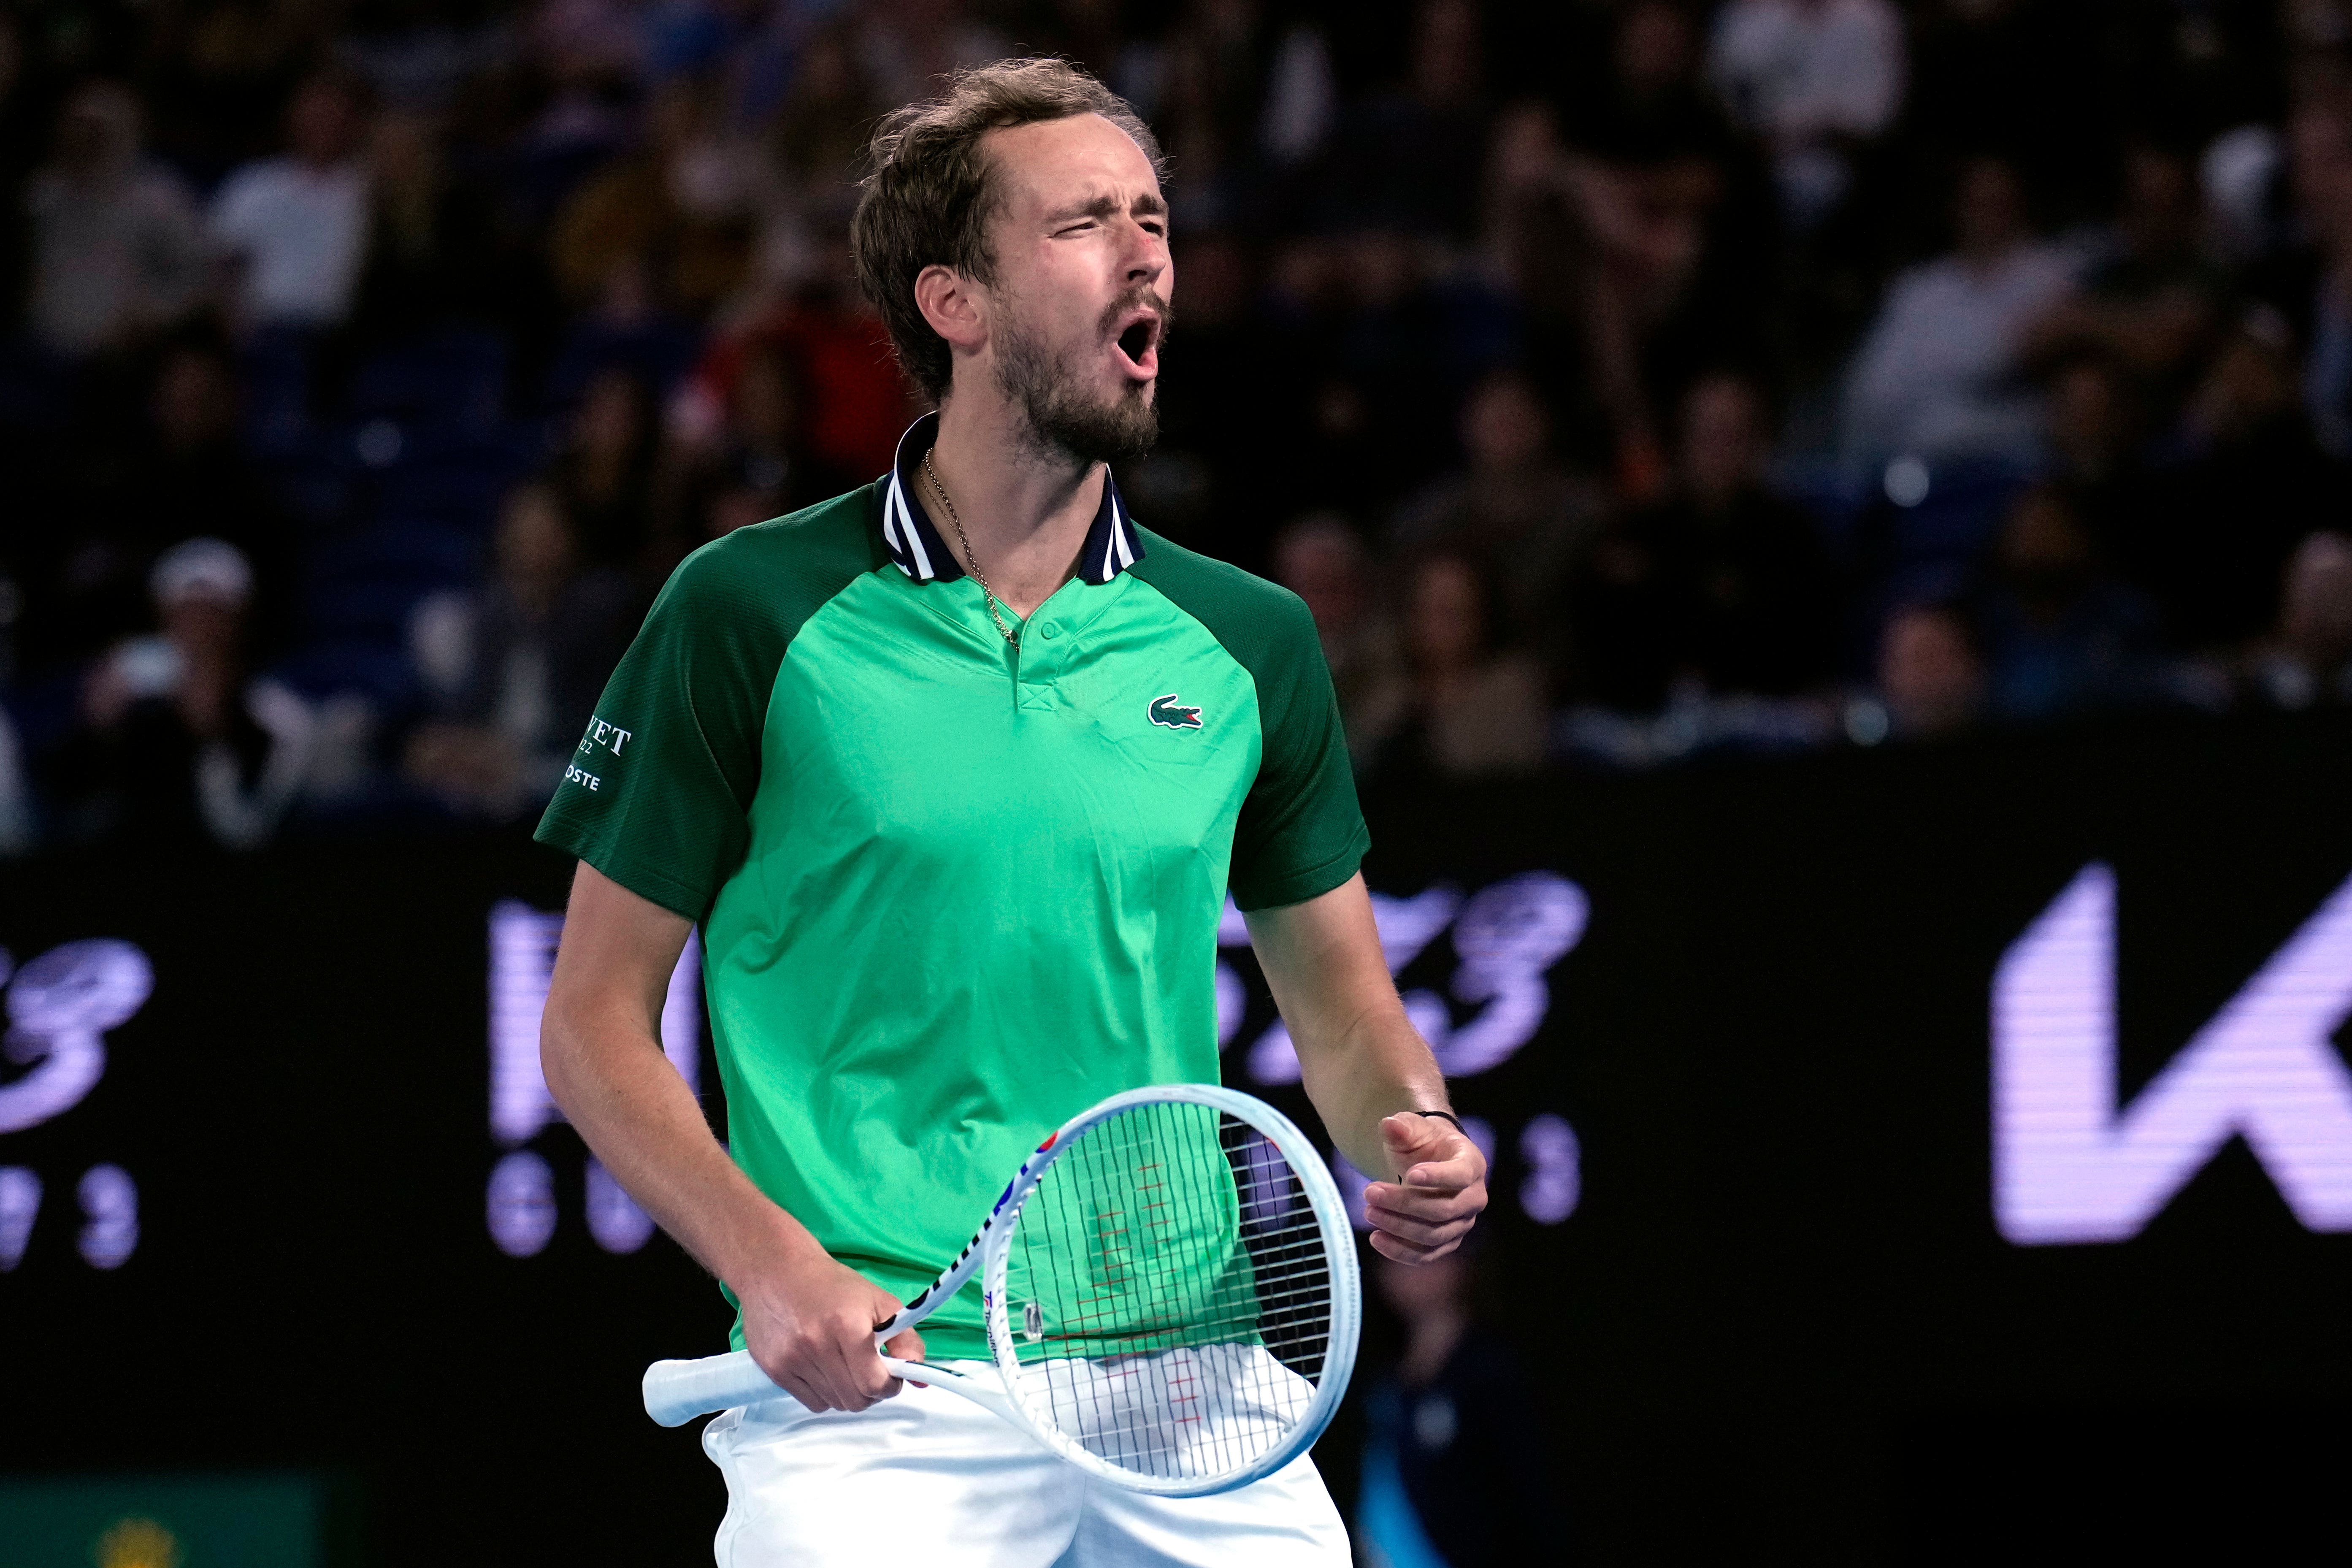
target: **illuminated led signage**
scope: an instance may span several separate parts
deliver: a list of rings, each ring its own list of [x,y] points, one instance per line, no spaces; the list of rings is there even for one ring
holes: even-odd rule
[[[1993,1207],[2000,1234],[2016,1245],[2117,1242],[2135,1237],[2233,1135],[2243,1138],[2299,1221],[2312,1232],[2352,1232],[2352,1079],[2330,1037],[2352,1010],[2352,880],[2341,887],[2127,1105],[2118,1105],[2115,945],[2116,877],[2107,866],[2088,865],[2008,950],[1997,970],[1992,994]]]
[[[492,1239],[509,1257],[531,1258],[549,1245],[558,1215],[554,1173],[542,1153],[524,1146],[548,1126],[564,1121],[546,1087],[540,1055],[541,1025],[563,921],[562,914],[543,912],[507,900],[494,906],[489,915],[489,1129],[494,1142],[507,1151],[491,1168],[486,1196],[486,1218]],[[661,1024],[663,1051],[689,1088],[698,1091],[701,1025],[698,935],[690,931],[666,994]],[[623,1255],[640,1249],[654,1234],[654,1224],[593,1158],[587,1163],[584,1199],[590,1234],[604,1250]]]
[[[0,980],[6,980],[5,1056],[23,1072],[0,1087],[0,1134],[19,1132],[70,1112],[96,1088],[109,1066],[105,1034],[132,1018],[153,992],[153,970],[143,951],[127,942],[100,938],[70,942],[48,951],[13,972],[7,954],[0,952]],[[84,1217],[77,1249],[90,1267],[109,1271],[130,1260],[140,1237],[138,1191],[133,1178],[118,1165],[103,1163],[83,1173],[74,1189]],[[0,1165],[0,1272],[14,1270],[22,1262],[43,1206],[45,1185],[40,1174],[26,1165]]]
[[[1384,958],[1391,974],[1398,974],[1451,927],[1457,964],[1445,989],[1456,1002],[1484,1005],[1458,1026],[1444,994],[1420,986],[1402,994],[1402,1005],[1450,1079],[1460,1079],[1493,1069],[1514,1057],[1540,1028],[1552,1001],[1548,973],[1580,942],[1589,918],[1590,900],[1576,882],[1539,870],[1507,879],[1465,897],[1458,889],[1441,883],[1410,898],[1372,893],[1371,901]],[[1518,1191],[1522,1212],[1540,1225],[1558,1225],[1574,1212],[1580,1194],[1580,1145],[1567,1121],[1549,1111],[1532,1118],[1520,1131],[1516,1151],[1526,1172]],[[1287,1028],[1277,1016],[1247,1048],[1244,1062],[1250,1078],[1266,1086],[1297,1083],[1302,1072]],[[1216,971],[1220,1046],[1231,1045],[1244,1023],[1248,990],[1234,967],[1221,961]],[[1364,1175],[1335,1152],[1332,1170],[1361,1227]],[[1229,901],[1218,933],[1222,949],[1249,945],[1246,921]],[[1493,1164],[1498,1143],[1490,1123],[1465,1116],[1465,1128]]]

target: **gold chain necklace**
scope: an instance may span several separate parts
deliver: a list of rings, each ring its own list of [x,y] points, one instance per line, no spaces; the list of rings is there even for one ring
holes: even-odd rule
[[[1008,626],[999,609],[998,600],[986,581],[951,499],[938,478],[932,461],[931,449],[926,449],[922,461],[923,471],[932,489],[947,510],[972,576],[982,589],[984,600],[994,626],[1009,643],[1018,647],[1018,633]]]

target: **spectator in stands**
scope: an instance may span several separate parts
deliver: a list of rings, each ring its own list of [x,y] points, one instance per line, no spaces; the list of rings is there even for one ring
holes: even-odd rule
[[[1529,363],[1542,374],[1547,391],[1555,400],[1572,399],[1581,415],[1595,396],[1586,362],[1590,347],[1582,284],[1590,260],[1578,165],[1563,142],[1556,110],[1547,102],[1529,100],[1508,106],[1495,121],[1483,182],[1480,247],[1486,279],[1517,309]]]
[[[656,472],[659,450],[654,408],[648,388],[632,373],[616,367],[599,372],[590,381],[570,418],[564,443],[553,467],[553,486],[560,497],[566,523],[585,559],[599,565],[637,568],[653,541]]]
[[[659,575],[696,547],[743,523],[787,514],[851,489],[868,477],[823,465],[813,454],[808,436],[808,395],[797,363],[780,343],[763,340],[753,344],[736,371],[719,440],[706,447],[675,438],[664,467],[657,508]],[[724,500],[730,521],[721,527],[712,509]]]
[[[224,541],[196,538],[167,551],[156,563],[151,582],[161,632],[119,643],[90,672],[82,692],[81,724],[47,770],[60,837],[67,841],[184,842],[206,837],[228,848],[250,848],[269,839],[304,786],[313,747],[315,721],[307,705],[286,686],[251,673],[247,647],[247,610],[254,586],[250,568],[240,552]]]
[[[856,483],[887,471],[899,437],[916,413],[907,384],[894,365],[881,322],[851,287],[845,232],[831,240],[803,282],[773,306],[715,337],[671,404],[672,434],[700,454],[708,455],[746,439],[786,440],[781,427],[753,438],[742,425],[746,413],[759,413],[760,388],[746,401],[742,381],[748,368],[761,361],[782,380],[767,388],[789,397],[793,433],[809,483]],[[769,401],[767,415],[785,414],[783,403]]]
[[[1396,543],[1407,552],[1434,546],[1471,557],[1506,588],[1513,637],[1533,631],[1540,599],[1596,528],[1601,500],[1594,487],[1571,475],[1553,451],[1551,415],[1532,379],[1518,371],[1500,371],[1477,383],[1464,405],[1458,428],[1468,467],[1426,489],[1399,510],[1392,528]]]
[[[394,346],[454,321],[491,321],[511,285],[496,214],[478,187],[453,177],[435,120],[413,110],[385,113],[374,124],[369,145],[369,215],[350,331],[355,354],[378,346]]]
[[[53,140],[54,107],[38,100],[28,78],[24,24],[13,11],[0,12],[0,310],[8,313],[0,319],[9,330],[18,325],[14,312],[25,302],[32,247],[30,216],[26,202],[30,178]]]
[[[1981,619],[1990,653],[1990,701],[1995,715],[2009,721],[2042,721],[2129,704],[2144,699],[2151,686],[2148,660],[2153,651],[2155,616],[2147,601],[2106,574],[2087,528],[2064,492],[2046,485],[2027,490],[2011,508],[1997,542],[1994,583]]]
[[[366,250],[369,223],[368,172],[361,154],[368,133],[369,106],[363,83],[332,69],[312,76],[299,88],[287,112],[287,153],[247,164],[230,176],[213,203],[213,236],[235,265],[234,309],[247,327],[313,331],[339,326],[350,313]]]
[[[1811,518],[1765,488],[1770,427],[1760,395],[1742,375],[1718,371],[1698,380],[1685,399],[1673,485],[1664,500],[1612,516],[1556,587],[1564,684],[1574,700],[1628,716],[1656,713],[1675,695],[1795,697],[1825,687],[1835,673],[1842,613],[1839,584]]]
[[[857,8],[860,56],[886,104],[908,102],[934,90],[940,76],[1013,54],[1014,44],[979,13],[985,9],[951,0],[870,0]]]
[[[2289,329],[2274,312],[2258,308],[2224,339],[2190,398],[2179,427],[2180,457],[2132,490],[2138,502],[2105,526],[2119,572],[2157,603],[2168,645],[2189,651],[2228,648],[2266,633],[2277,621],[2279,587],[2290,555],[2315,529],[2338,527],[2352,511],[2352,471],[2319,448],[2298,394]]]
[[[700,511],[704,534],[696,545],[723,537],[742,527],[752,525],[778,516],[771,493],[746,482],[722,484],[702,494]]]
[[[1967,731],[1982,720],[1987,696],[1987,674],[1969,620],[1955,607],[1938,605],[1915,605],[1900,607],[1890,616],[1881,635],[1876,672],[1877,704],[1883,730],[1899,739],[1936,739]]]
[[[238,387],[226,353],[208,336],[190,335],[167,346],[147,388],[145,428],[109,432],[75,456],[67,500],[73,526],[44,607],[50,652],[86,658],[146,625],[152,613],[150,575],[165,549],[193,537],[219,539],[236,546],[255,575],[244,611],[245,630],[255,654],[274,653],[286,628],[286,586],[293,549],[275,492],[237,441]]]
[[[496,575],[478,594],[436,597],[420,605],[411,630],[415,659],[433,696],[434,718],[411,735],[405,760],[409,777],[455,811],[502,820],[535,813],[553,792],[605,681],[634,630],[632,588],[624,574],[588,565],[556,489],[531,483],[510,493],[502,510],[496,542]]]
[[[799,205],[830,213],[857,181],[872,123],[893,105],[882,101],[856,50],[855,28],[839,17],[815,30],[803,47],[790,85],[768,129],[769,153],[778,173]]]
[[[1925,172],[1961,155],[1984,152],[2030,166],[2066,210],[2084,209],[2110,174],[2117,108],[2126,103],[2143,115],[2156,108],[2112,77],[2114,14],[2062,0],[1912,0],[1907,6],[1911,68],[1904,130],[1916,168]],[[2187,34],[2195,24],[2174,23],[2171,27]]]
[[[2043,311],[2027,331],[2026,357],[2044,362],[2066,353],[2097,353],[2141,379],[2162,405],[2170,406],[2183,392],[2224,317],[2229,281],[2201,253],[2196,174],[2186,156],[2144,142],[2131,150],[2125,161],[2125,195],[2110,253],[2094,262],[2076,286]]]
[[[1468,0],[1423,0],[1414,8],[1407,78],[1401,90],[1373,94],[1342,119],[1317,187],[1318,203],[1351,223],[1465,241],[1476,227],[1479,167],[1484,159],[1489,116],[1482,85],[1479,9]]]
[[[20,855],[31,848],[36,841],[36,815],[32,790],[25,764],[24,751],[14,720],[5,708],[0,708],[0,858]]]
[[[1903,18],[1889,0],[1733,0],[1717,14],[1709,47],[1708,73],[1738,125],[1762,139],[1769,152],[1782,213],[1792,230],[1816,228],[1844,199],[1853,182],[1853,150],[1885,132],[1900,105],[1905,74]]]
[[[1267,50],[1271,41],[1262,8],[1245,4],[1200,4],[1182,6],[1154,53],[1152,96],[1160,100],[1152,122],[1173,163],[1192,172],[1189,178],[1218,221],[1230,221],[1233,187],[1248,165],[1261,126]]]
[[[1395,1369],[1373,1383],[1367,1402],[1368,1433],[1354,1526],[1357,1541],[1370,1561],[1392,1568],[1501,1568],[1566,1560],[1559,1479],[1549,1460],[1545,1418],[1507,1343],[1474,1322],[1470,1298],[1474,1261],[1466,1249],[1428,1264],[1409,1267],[1383,1258],[1374,1268],[1378,1291],[1405,1325],[1406,1351]]]
[[[1571,160],[1564,171],[1575,198],[1588,264],[1579,280],[1593,395],[1610,422],[1619,486],[1634,501],[1656,500],[1665,481],[1669,461],[1666,416],[1694,377],[1712,363],[1759,353],[1762,321],[1779,279],[1752,261],[1776,240],[1769,179],[1702,79],[1696,37],[1689,13],[1666,0],[1642,0],[1623,12],[1612,54],[1612,85],[1570,121],[1570,138],[1591,156]]]
[[[1350,752],[1360,767],[1369,760],[1379,740],[1391,732],[1401,720],[1405,689],[1393,626],[1379,612],[1371,563],[1360,535],[1342,515],[1328,511],[1307,514],[1286,526],[1274,543],[1272,569],[1275,579],[1301,597],[1313,617],[1335,687]]]
[[[2085,352],[2065,360],[2052,372],[2047,404],[2046,458],[2050,477],[2060,478],[2082,494],[2105,490],[2127,481],[2139,466],[2137,449],[2146,440],[2147,424],[2128,376],[2116,362],[2100,353]],[[2105,517],[2090,518],[2095,531],[2105,526]]]
[[[141,107],[127,89],[110,82],[94,82],[75,92],[59,117],[51,160],[31,180],[25,197],[31,217],[33,247],[27,321],[35,338],[55,353],[73,357],[125,347],[194,308],[206,284],[209,256],[197,211],[181,181],[141,153]]]
[[[1544,677],[1536,660],[1504,645],[1505,609],[1498,585],[1473,557],[1440,550],[1420,556],[1406,575],[1403,626],[1404,668],[1390,691],[1367,698],[1366,710],[1393,715],[1388,733],[1368,732],[1361,738],[1380,772],[1392,775],[1427,773],[1451,778],[1489,777],[1533,771],[1543,759],[1547,710]]]
[[[574,193],[558,217],[550,241],[558,281],[575,302],[591,300],[617,263],[633,257],[648,260],[658,301],[700,314],[734,296],[751,278],[757,170],[751,149],[721,136],[705,84],[684,77],[663,86],[649,109],[646,145],[596,174]]]
[[[1840,621],[1839,585],[1811,519],[1765,485],[1772,430],[1763,399],[1752,383],[1738,374],[1717,372],[1696,382],[1685,398],[1674,494],[1643,526],[1656,535],[1677,579],[1686,637],[1681,662],[1713,694],[1790,697],[1824,687],[1835,672]]]
[[[559,432],[547,481],[565,499],[583,566],[635,573],[639,595],[700,540],[882,472],[913,410],[876,321],[846,285],[845,215],[866,122],[947,68],[1006,51],[997,22],[1083,58],[1141,100],[1177,162],[1185,323],[1163,387],[1161,446],[1121,484],[1149,524],[1188,546],[1295,581],[1318,614],[1355,747],[1430,763],[1490,697],[1418,617],[1368,607],[1393,550],[1415,604],[1462,588],[1462,564],[1503,584],[1465,668],[1512,667],[1525,643],[1557,659],[1560,749],[1638,765],[1757,739],[1738,726],[1814,716],[1853,624],[1811,529],[1761,483],[1766,446],[1822,509],[1865,606],[1965,605],[1979,643],[1943,607],[1900,610],[1876,651],[1893,733],[2137,699],[2153,639],[2175,697],[2285,703],[2312,635],[2328,546],[2297,549],[2352,513],[2352,90],[2336,0],[2294,5],[2085,6],[2053,0],[1590,0],[1549,9],[1444,0],[1314,9],[1205,0],[1165,19],[1092,0],[1030,6],[923,0],[743,8],[732,0],[542,0],[478,21],[228,0],[58,12],[0,14],[0,282],[29,329],[0,348],[0,466],[12,484],[0,567],[24,592],[11,696],[44,781],[81,670],[148,626],[156,558],[198,533],[236,545],[258,584],[238,615],[249,662],[278,657],[292,552],[278,510],[299,508],[341,609],[289,656],[322,689],[357,680],[384,712],[406,700],[397,605],[461,571],[544,415]],[[406,448],[352,485],[315,456],[382,417]],[[1956,246],[1888,278],[1947,175],[1957,177]],[[230,350],[196,328],[223,277],[215,234],[235,253],[236,319],[273,329]],[[368,132],[362,95],[320,61],[358,63],[399,107]],[[1268,521],[1328,510],[1375,526],[1372,555],[1329,517],[1274,535]],[[214,230],[182,187],[227,172]],[[2026,220],[2026,176],[2038,211],[2071,238],[2043,245]],[[2206,215],[2180,149],[2203,143]],[[1759,386],[1796,411],[1776,439]]]
[[[1653,166],[1692,156],[1715,161],[1728,157],[1738,137],[1717,98],[1705,83],[1700,42],[1691,11],[1672,0],[1636,0],[1620,12],[1610,53],[1610,74],[1601,91],[1569,107],[1569,141],[1600,158],[1622,166]]]
[[[661,397],[671,396],[703,351],[701,323],[665,301],[653,257],[626,253],[616,258],[585,310],[567,313],[558,295],[553,302],[558,319],[565,320],[562,340],[542,388],[547,404],[559,407],[574,406],[596,374],[617,368]]]
[[[285,103],[325,41],[320,35],[329,17],[312,7],[255,0],[173,0],[145,9],[152,20],[139,73],[142,95],[153,116],[157,148],[177,167],[207,187],[241,163],[266,153],[276,141]]]
[[[2159,547],[2160,519],[2178,512],[2165,493],[2172,477],[2151,469],[2151,419],[2143,393],[2145,383],[2103,352],[2085,350],[2060,363],[2048,377],[2042,479],[2063,489],[2101,554],[2126,580],[2147,591]]]
[[[2329,454],[2352,460],[2352,116],[2339,109],[2314,107],[2296,116],[2294,153],[2297,205],[2308,241],[2308,252],[2289,259],[2288,273],[2299,287],[2283,303],[2294,318],[2306,321],[2305,400],[2314,432]]]
[[[1626,509],[1608,516],[1588,548],[1571,564],[1559,590],[1557,616],[1549,629],[1560,646],[1554,653],[1559,686],[1572,703],[1630,716],[1655,714],[1666,705],[1681,670],[1686,604],[1676,563],[1664,541],[1646,526],[1652,514],[1641,509]]]
[[[1228,231],[1192,229],[1178,235],[1174,258],[1182,273],[1184,353],[1164,363],[1157,393],[1161,433],[1150,457],[1120,481],[1154,531],[1212,556],[1262,574],[1269,570],[1265,516],[1333,504],[1321,472],[1296,472],[1286,458],[1296,431],[1267,413],[1267,405],[1291,392],[1265,372],[1264,322],[1255,310],[1257,282],[1251,247]]]
[[[1365,232],[1341,241],[1296,237],[1276,247],[1253,333],[1262,382],[1252,396],[1275,429],[1293,431],[1287,445],[1264,448],[1267,503],[1285,511],[1318,505],[1337,507],[1353,516],[1376,516],[1432,475],[1450,453],[1452,420],[1441,354],[1450,349],[1422,285],[1420,250],[1401,236]]]
[[[1979,459],[2021,468],[2035,456],[2039,421],[2035,399],[2018,376],[2031,326],[2070,288],[2071,269],[2063,253],[2036,240],[2027,222],[2024,193],[2014,169],[1999,160],[1978,157],[1962,169],[1956,205],[1957,246],[1951,254],[1904,272],[1888,289],[1880,313],[1853,361],[1845,389],[1843,441],[1848,458],[1871,473],[1890,458],[1906,455],[1928,461]]]
[[[2336,529],[2314,532],[2298,546],[2286,568],[2279,618],[2273,634],[2256,647],[2249,662],[2248,684],[2257,700],[2282,709],[2299,710],[2317,704],[2352,702],[2352,537]]]

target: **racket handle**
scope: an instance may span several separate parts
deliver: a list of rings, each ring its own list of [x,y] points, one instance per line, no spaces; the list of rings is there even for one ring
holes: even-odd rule
[[[643,1379],[643,1398],[648,1415],[662,1426],[674,1427],[700,1415],[775,1397],[783,1393],[761,1369],[747,1350],[706,1358],[658,1361],[648,1367]]]
[[[648,1415],[664,1427],[675,1427],[698,1416],[787,1394],[761,1370],[748,1350],[693,1360],[665,1360],[650,1364],[643,1378],[643,1399]],[[1010,1403],[997,1387],[943,1367],[883,1357],[883,1364],[897,1377],[955,1392],[1013,1421]]]

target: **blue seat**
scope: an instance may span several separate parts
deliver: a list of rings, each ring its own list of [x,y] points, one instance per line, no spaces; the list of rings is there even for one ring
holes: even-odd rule
[[[509,342],[502,333],[451,325],[371,354],[354,370],[346,396],[345,415],[357,422],[386,417],[412,425],[494,426],[503,416],[511,354]]]
[[[305,621],[314,637],[362,637],[404,646],[409,619],[417,603],[431,593],[472,585],[481,574],[484,554],[481,539],[472,531],[411,521],[382,523],[346,535],[317,541],[310,548],[304,574],[303,603]]]
[[[313,437],[311,406],[313,336],[303,330],[277,328],[258,331],[239,349],[238,370],[243,395],[244,440],[248,450],[264,460],[275,460],[298,452]]]
[[[50,435],[64,429],[73,405],[78,379],[74,366],[52,353],[28,335],[0,336],[0,427],[32,435]]]
[[[1858,512],[1853,528],[1853,551],[1864,578],[1871,584],[1871,619],[1901,604],[1948,599],[1966,589],[1979,575],[2008,510],[2031,477],[2013,464],[1979,462],[1937,465],[1929,471],[1927,493],[1911,506],[1897,505],[1883,494],[1873,496]]]
[[[404,429],[401,458],[370,476],[368,500],[378,521],[404,521],[461,530],[487,538],[504,494],[528,472],[530,444],[502,430],[457,432],[426,426]]]
[[[317,700],[346,693],[357,693],[368,699],[380,713],[396,715],[415,708],[420,686],[404,645],[378,637],[327,637],[309,641],[274,667],[273,673],[305,696]]]

